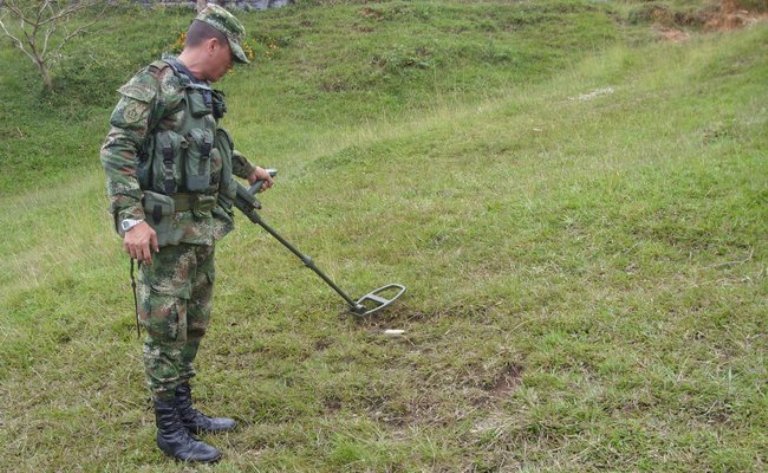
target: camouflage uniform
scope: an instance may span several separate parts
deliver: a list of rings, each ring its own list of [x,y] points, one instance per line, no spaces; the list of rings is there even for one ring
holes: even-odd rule
[[[141,265],[138,282],[139,318],[147,333],[143,353],[146,376],[150,388],[157,397],[170,397],[179,383],[189,380],[195,375],[193,364],[200,342],[206,331],[210,319],[212,294],[215,277],[213,245],[199,245],[181,244],[177,246],[165,246],[154,256],[152,265]]]
[[[234,182],[231,175],[247,178],[255,168],[234,149],[229,134],[217,125],[224,109],[223,94],[211,89],[208,83],[196,80],[182,64],[170,57],[153,63],[138,73],[119,90],[121,97],[111,116],[111,127],[101,151],[101,160],[106,173],[110,208],[116,227],[124,219],[144,220],[154,228],[160,240],[160,252],[153,255],[152,265],[140,264],[138,292],[139,318],[147,333],[144,348],[144,361],[148,384],[156,398],[171,398],[176,386],[194,376],[193,361],[209,323],[214,279],[214,243],[233,229],[231,202]],[[229,24],[231,16],[219,15],[217,10],[209,8],[210,16],[201,18],[227,34],[232,53],[238,62],[248,62],[238,41],[244,32],[239,22]]]

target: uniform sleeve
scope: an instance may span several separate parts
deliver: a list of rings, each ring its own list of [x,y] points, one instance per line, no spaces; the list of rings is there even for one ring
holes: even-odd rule
[[[255,166],[249,162],[247,158],[238,151],[234,150],[232,159],[233,173],[236,176],[241,178],[246,179],[252,174],[255,169]]]
[[[101,149],[100,157],[106,176],[106,184],[110,205],[110,212],[118,222],[126,218],[144,219],[144,213],[141,201],[143,195],[136,174],[138,156],[152,123],[153,109],[157,101],[158,80],[144,70],[119,89],[121,97],[110,118],[110,130]]]

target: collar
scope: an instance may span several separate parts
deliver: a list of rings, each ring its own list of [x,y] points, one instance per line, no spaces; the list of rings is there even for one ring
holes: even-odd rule
[[[210,84],[208,81],[197,79],[187,67],[176,57],[172,56],[162,58],[174,71],[178,75],[186,79],[188,85],[192,86],[194,88],[198,88],[211,90]]]

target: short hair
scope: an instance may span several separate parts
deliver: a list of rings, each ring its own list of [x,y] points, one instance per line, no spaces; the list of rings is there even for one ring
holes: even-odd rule
[[[228,45],[228,40],[225,34],[206,22],[198,20],[194,20],[189,27],[186,35],[185,44],[186,47],[194,47],[211,38],[215,38],[220,42]]]

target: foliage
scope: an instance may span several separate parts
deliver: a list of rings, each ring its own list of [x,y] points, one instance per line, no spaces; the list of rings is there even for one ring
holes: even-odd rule
[[[75,17],[84,11],[102,4],[102,9],[96,16],[100,16],[106,8],[106,4],[92,0],[82,0],[63,2],[44,0],[26,1],[6,0],[0,3],[0,28],[4,33],[36,66],[42,78],[46,92],[53,92],[54,86],[50,72],[51,67],[59,58],[59,52],[69,41],[85,32],[90,25],[79,25],[75,27],[69,27]],[[63,34],[56,31],[62,30]]]

